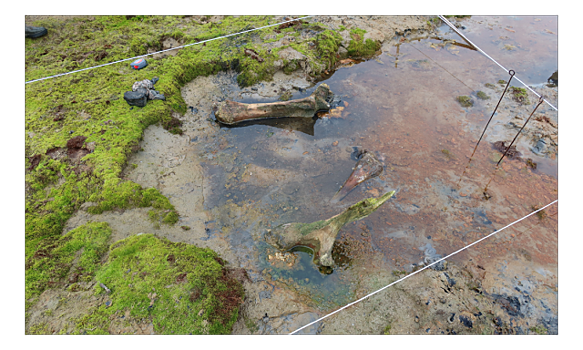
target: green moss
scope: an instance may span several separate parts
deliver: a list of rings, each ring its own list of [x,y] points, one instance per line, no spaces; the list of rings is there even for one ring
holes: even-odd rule
[[[212,250],[200,248],[184,243],[174,243],[150,234],[140,234],[117,242],[111,246],[108,260],[96,274],[96,280],[106,285],[110,290],[111,307],[101,306],[77,321],[75,334],[105,334],[111,317],[116,311],[125,313],[129,309],[131,317],[137,320],[152,320],[156,334],[229,334],[238,315],[238,309],[243,299],[243,288],[239,282],[228,276],[222,262]],[[96,287],[96,293],[106,293],[101,287]]]
[[[530,331],[536,334],[540,335],[544,335],[548,334],[548,330],[543,326],[541,325],[537,325],[537,326],[529,328]]]
[[[390,323],[389,325],[386,326],[383,332],[383,335],[390,335],[391,327]]]
[[[458,101],[462,107],[472,107],[473,105],[473,100],[468,96],[458,96],[457,101],[458,99]]]
[[[512,95],[512,99],[522,105],[526,105],[530,104],[530,101],[529,101],[527,92],[525,88],[511,87],[510,88],[510,92]]]
[[[300,66],[298,60],[294,59],[293,59],[290,61],[284,60],[283,72],[288,75],[292,74],[295,71],[300,68]]]
[[[149,214],[151,219],[154,214],[158,220],[164,217],[164,223],[174,224],[178,220],[178,215],[174,207],[167,198],[160,193],[156,188],[149,188],[144,190],[141,186],[130,181],[123,182],[115,178],[106,183],[101,193],[92,197],[92,201],[99,201],[98,205],[88,208],[87,211],[93,214],[98,214],[108,210],[117,209],[115,208],[125,209],[133,207],[153,207]],[[162,213],[168,213],[163,215]]]
[[[245,325],[249,330],[251,333],[255,333],[259,328],[256,322],[248,318],[246,318],[245,321]]]
[[[247,48],[252,48],[263,61],[261,62],[249,56],[244,56],[238,60],[241,72],[237,77],[237,82],[241,87],[245,87],[253,85],[260,81],[268,81],[272,79],[273,75],[276,71],[276,69],[273,62],[280,58],[274,53],[279,50],[272,50],[272,52],[268,52],[267,49],[262,49],[250,44]]]
[[[532,159],[528,158],[526,161],[526,165],[532,169],[536,169],[537,167],[537,163],[535,163]]]
[[[392,273],[393,276],[401,278],[399,277],[403,276],[407,275],[407,271],[393,270]]]
[[[492,89],[495,89],[495,85],[490,83],[485,83],[485,87]]]
[[[482,100],[486,100],[491,98],[485,93],[481,91],[478,91],[477,93],[477,97]]]
[[[547,212],[546,214],[545,210],[540,210],[542,211],[538,211],[536,214],[539,219],[540,220],[544,220],[547,216]],[[537,206],[531,206],[531,210],[535,211],[539,209],[539,207]]]
[[[366,31],[362,29],[356,28],[351,30],[351,40],[347,49],[350,56],[355,57],[360,57],[369,58],[375,55],[378,50],[380,49],[381,45],[379,42],[368,39],[364,40],[364,35]]]
[[[441,151],[442,153],[448,160],[454,158],[453,154],[448,150],[446,149],[442,149]]]
[[[292,97],[292,92],[290,91],[286,91],[280,96],[279,100],[283,101],[287,101],[291,99]]]
[[[500,79],[498,82],[498,84],[503,85],[507,84],[508,83],[504,80]]]
[[[81,226],[56,239],[42,241],[36,250],[35,254],[28,258],[26,262],[25,293],[27,299],[35,297],[48,287],[55,287],[60,286],[70,281],[82,281],[91,280],[99,265],[100,259],[107,250],[109,237],[112,235],[108,223],[95,223],[91,222]]]
[[[164,223],[172,225],[173,224],[175,224],[178,220],[178,216],[176,212],[177,211],[170,211],[164,216],[163,221]]]
[[[316,51],[323,61],[327,63],[326,70],[332,68],[335,64],[337,60],[336,54],[337,54],[342,39],[341,35],[334,31],[330,30],[325,30],[317,35],[316,40]]]
[[[48,325],[45,323],[41,323],[36,325],[30,327],[30,328],[26,334],[29,335],[43,335],[50,334]]]

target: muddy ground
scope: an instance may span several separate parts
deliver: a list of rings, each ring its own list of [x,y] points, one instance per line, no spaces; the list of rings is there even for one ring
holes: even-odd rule
[[[530,212],[528,206],[513,202],[514,195],[530,199],[524,202],[545,204],[556,197],[556,172],[552,165],[558,154],[557,114],[546,108],[546,116],[528,128],[516,147],[525,154],[543,137],[547,146],[538,160],[538,174],[519,161],[503,163],[502,169],[508,173],[542,177],[542,182],[531,181],[539,190],[537,194],[521,186],[527,179],[514,177],[504,184],[491,185],[488,216],[469,216],[467,208],[479,206],[484,200],[480,186],[489,175],[470,168],[461,189],[452,194],[446,184],[431,177],[430,169],[446,164],[443,177],[454,184],[468,160],[474,142],[476,131],[449,117],[447,108],[435,111],[443,123],[442,128],[455,124],[460,130],[425,142],[444,142],[448,150],[430,162],[410,166],[412,158],[430,147],[420,142],[405,147],[412,123],[401,118],[411,106],[400,106],[401,112],[388,101],[375,103],[397,113],[392,128],[399,129],[389,141],[371,133],[369,139],[347,140],[332,134],[314,140],[301,135],[313,132],[314,125],[281,125],[261,140],[268,140],[241,150],[227,128],[221,128],[213,119],[213,105],[225,99],[252,101],[274,101],[286,90],[299,97],[317,85],[307,78],[306,66],[290,75],[278,72],[271,81],[240,89],[233,72],[197,78],[183,87],[182,94],[189,107],[187,114],[174,116],[183,122],[184,135],[173,135],[159,126],[151,126],[145,132],[140,151],[132,156],[122,176],[146,188],[155,187],[167,196],[180,214],[179,222],[172,227],[155,225],[148,218],[148,208],[108,212],[98,215],[87,214],[88,203],[67,222],[64,232],[90,221],[105,221],[111,225],[113,242],[141,232],[154,233],[172,240],[212,248],[231,266],[246,268],[249,279],[244,282],[246,297],[232,334],[286,334],[326,314],[344,303],[361,297],[423,266],[424,247],[436,245],[442,255],[493,231],[493,221],[498,228]],[[428,269],[360,303],[300,332],[309,334],[558,334],[557,301],[556,208],[550,208],[540,222],[532,222],[482,245],[479,249],[451,259],[443,270]],[[276,254],[274,249],[259,244],[262,232],[272,224],[302,219],[306,222],[332,216],[360,195],[375,196],[394,187],[398,181],[401,190],[391,207],[391,219],[376,218],[354,225],[338,238],[340,242],[350,242],[350,268],[336,277],[348,282],[347,299],[337,295],[329,300],[318,299],[309,285],[282,273],[277,277],[269,267],[302,259],[299,253]],[[424,37],[430,36],[426,16],[318,16],[318,20],[335,29],[354,26],[366,29],[370,37],[383,43],[381,61],[394,54],[394,45],[411,33]],[[91,284],[85,291],[73,292],[46,290],[30,311],[28,330],[43,323],[49,331],[61,329],[68,319],[78,316],[89,307],[106,301],[91,295]],[[375,149],[387,166],[382,176],[339,206],[331,206],[326,199],[342,183],[354,162],[350,157],[354,145],[369,148],[378,141],[384,145]],[[524,112],[517,117],[515,111],[532,109],[506,100],[499,108],[500,118],[495,121],[484,142],[489,144],[511,138],[525,119]],[[390,228],[390,222],[405,222],[418,212],[428,221],[446,221],[476,228],[475,232],[452,235],[439,225],[420,226],[414,234],[408,233],[406,226]],[[111,333],[153,334],[152,325],[112,320]],[[350,94],[373,95],[370,87],[353,76],[345,79],[348,92],[341,94],[347,102]],[[442,205],[429,196],[421,194],[430,188],[449,198],[449,210],[437,216],[423,209]],[[497,85],[486,91],[493,97],[481,107],[490,112],[504,86]],[[299,205],[295,197],[319,206],[317,214]],[[372,223],[386,223],[383,235],[369,233]],[[557,89],[540,85],[550,100],[557,100]],[[487,164],[495,149],[477,158],[474,164]],[[345,120],[350,114],[350,102],[337,112]],[[327,123],[336,122],[332,113],[320,119]],[[341,164],[345,170],[338,172],[329,164]],[[544,248],[539,242],[541,237],[551,240]],[[407,179],[426,178],[425,184],[415,181]],[[515,237],[504,250],[498,245],[510,242]],[[300,263],[291,262],[292,270]],[[414,120],[422,124],[422,116]],[[494,202],[504,209],[495,209]],[[344,69],[355,63],[347,62]]]

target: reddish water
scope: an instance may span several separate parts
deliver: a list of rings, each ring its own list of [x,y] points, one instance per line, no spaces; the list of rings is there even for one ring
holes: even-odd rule
[[[530,158],[538,163],[535,171],[522,160],[505,159],[488,188],[489,200],[484,199],[483,190],[493,174],[499,152],[492,149],[491,142],[509,139],[517,130],[505,131],[502,126],[509,120],[499,120],[492,124],[461,181],[472,151],[503,89],[498,80],[508,80],[508,74],[480,53],[443,40],[463,41],[445,26],[438,38],[405,37],[399,45],[384,45],[382,54],[375,59],[338,70],[326,82],[342,100],[340,109],[301,129],[280,121],[278,126],[256,125],[222,130],[223,143],[238,146],[219,146],[223,156],[204,164],[207,175],[216,175],[216,188],[205,202],[206,209],[220,210],[230,200],[261,215],[249,216],[248,227],[236,228],[242,232],[266,224],[275,225],[288,222],[308,222],[327,218],[359,200],[396,189],[397,195],[367,219],[345,226],[341,232],[337,252],[343,248],[342,262],[332,275],[320,275],[306,253],[299,253],[301,268],[273,270],[266,262],[265,246],[257,242],[244,247],[259,253],[258,271],[264,268],[275,278],[291,279],[289,283],[310,287],[313,298],[334,292],[339,302],[350,299],[351,283],[358,279],[352,272],[364,268],[372,275],[376,269],[410,270],[424,257],[422,247],[429,243],[442,255],[446,255],[508,224],[557,198],[557,155],[540,157],[531,152],[532,142],[527,136],[518,139],[517,147],[525,159]],[[557,18],[552,16],[532,17],[495,17],[474,17],[463,21],[465,36],[530,85],[543,84],[557,68]],[[546,210],[543,219],[533,216],[491,239],[452,258],[462,264],[470,259],[482,264],[520,254],[556,273],[557,261],[557,205]],[[355,163],[350,151],[357,146],[373,152],[386,164],[382,175],[361,185],[335,206],[329,201],[351,172]],[[527,117],[535,105],[520,106],[506,97],[500,108],[499,119],[514,115]],[[543,103],[536,112],[558,123],[557,113]],[[472,96],[474,107],[462,108],[457,99],[461,94]],[[477,91],[484,91],[491,99],[484,101],[476,98]],[[497,85],[495,89],[484,87],[487,83]],[[536,101],[536,96],[529,94],[530,101]],[[293,98],[310,94],[309,90]],[[550,102],[557,106],[556,99],[549,98]]]

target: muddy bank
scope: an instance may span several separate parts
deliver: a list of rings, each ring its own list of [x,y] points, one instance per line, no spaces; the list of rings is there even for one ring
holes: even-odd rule
[[[460,63],[447,45],[439,51],[432,47],[439,41],[424,41],[418,44],[409,35],[429,28],[425,17],[333,16],[317,19],[344,34],[340,26],[367,28],[367,34],[382,44],[378,54],[368,61],[339,61],[338,71],[328,71],[328,81],[341,98],[340,106],[308,124],[291,121],[227,128],[213,121],[213,106],[226,98],[246,102],[273,102],[285,94],[295,99],[309,95],[319,83],[311,75],[309,60],[290,50],[286,54],[297,62],[296,70],[285,75],[284,64],[270,79],[241,89],[234,70],[195,79],[180,89],[187,113],[173,115],[182,122],[182,135],[173,135],[159,126],[147,127],[137,152],[130,157],[121,177],[146,187],[154,187],[168,198],[180,216],[174,226],[149,220],[147,209],[128,209],[90,215],[87,202],[67,223],[64,232],[90,221],[107,221],[112,228],[112,242],[139,233],[153,233],[177,242],[185,242],[213,249],[232,267],[244,267],[249,277],[244,283],[246,296],[233,329],[233,334],[281,334],[290,332],[344,304],[385,285],[422,265],[427,244],[443,255],[490,232],[551,199],[556,187],[556,126],[556,113],[542,108],[550,123],[542,117],[528,129],[517,145],[518,151],[540,165],[535,169],[516,159],[504,163],[490,191],[492,198],[485,202],[480,190],[493,168],[491,143],[511,138],[522,120],[531,107],[509,99],[502,104],[497,117],[460,188],[455,187],[478,135],[499,93],[498,73],[481,77],[451,69]],[[453,259],[444,271],[427,270],[373,298],[305,330],[309,334],[518,334],[556,332],[557,293],[556,218],[550,209],[545,218],[518,227],[521,229]],[[262,232],[279,224],[296,221],[309,222],[327,218],[360,199],[381,194],[396,189],[395,200],[361,223],[346,225],[333,252],[338,258],[333,274],[324,276],[312,268],[310,252],[294,251],[279,255],[262,241]],[[354,147],[372,149],[385,166],[382,175],[359,186],[340,203],[329,202],[352,171]],[[61,294],[48,290],[34,310],[31,326],[57,321],[37,315]],[[461,108],[455,97],[485,90],[491,100],[477,100],[473,108]],[[449,70],[464,75],[463,81],[473,88],[455,84],[454,79],[416,49],[428,54]],[[547,152],[537,155],[531,151],[541,137],[549,138]],[[148,332],[148,325],[131,325],[124,332]],[[265,45],[283,45],[289,37]],[[546,240],[552,243],[545,247],[539,243]],[[556,96],[556,89],[544,92]]]

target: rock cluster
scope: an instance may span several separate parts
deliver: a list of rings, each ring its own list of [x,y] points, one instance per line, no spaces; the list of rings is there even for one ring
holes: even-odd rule
[[[158,78],[154,78],[151,80],[147,79],[140,81],[135,82],[132,87],[132,91],[128,91],[124,93],[124,98],[129,105],[133,106],[144,107],[147,103],[148,100],[153,100],[157,99],[161,100],[165,100],[165,96],[154,89],[154,85],[158,80]]]

